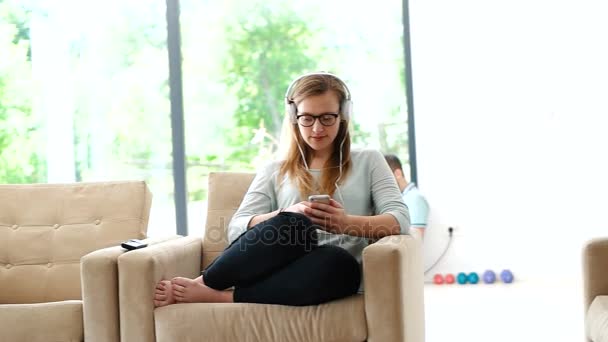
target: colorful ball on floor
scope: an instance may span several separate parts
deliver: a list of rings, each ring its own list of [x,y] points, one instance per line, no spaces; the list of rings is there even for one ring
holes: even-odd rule
[[[472,284],[477,284],[479,281],[479,277],[477,273],[475,272],[471,272],[467,277],[468,282]]]
[[[494,271],[490,270],[486,270],[483,275],[483,279],[484,283],[489,284],[493,284],[496,280],[496,275]]]
[[[467,275],[463,272],[459,272],[457,276],[457,282],[462,285],[467,283]]]
[[[507,269],[506,269],[502,271],[500,275],[501,279],[504,283],[511,283],[514,281],[514,277],[511,271]]]
[[[444,283],[444,279],[442,275],[440,274],[435,274],[435,275],[433,279],[434,284],[439,285]]]
[[[446,274],[444,278],[445,279],[445,283],[448,284],[453,284],[455,282],[455,278],[453,274]]]

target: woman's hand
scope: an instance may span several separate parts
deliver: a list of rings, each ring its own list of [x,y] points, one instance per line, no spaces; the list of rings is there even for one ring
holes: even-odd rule
[[[329,204],[314,202],[313,203],[307,202],[308,206],[304,213],[312,220],[312,222],[320,226],[329,232],[339,234],[344,234],[347,229],[348,223],[348,216],[345,212],[343,206],[338,202],[333,199],[331,199]]]
[[[284,209],[282,210],[285,212],[290,212],[302,214],[307,216],[311,216],[306,212],[306,210],[310,210],[310,203],[306,201],[302,201]]]
[[[279,214],[280,213],[280,209],[269,213],[256,215],[249,221],[248,228],[254,227],[254,226],[271,218]],[[309,203],[304,201],[295,204],[282,210],[282,211],[287,212],[299,213],[304,215],[309,216],[306,211],[307,209],[310,210]]]

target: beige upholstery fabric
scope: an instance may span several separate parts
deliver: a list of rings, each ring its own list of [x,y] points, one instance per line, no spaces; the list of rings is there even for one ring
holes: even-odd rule
[[[595,304],[596,297],[601,296],[608,296],[608,272],[605,271],[608,264],[608,238],[590,240],[583,250],[583,272],[584,304],[586,317],[587,339],[594,342],[607,341],[605,336],[608,336],[608,326],[597,323],[608,314],[606,306],[602,304],[604,300],[599,301]],[[592,312],[590,305],[593,301],[595,305]],[[604,336],[604,340],[598,340],[599,336]]]
[[[420,342],[424,340],[423,275],[419,241],[409,236],[394,236],[385,238],[363,250],[363,264],[366,289],[365,294],[317,306],[295,307],[272,305],[233,303],[229,304],[181,304],[155,309],[150,298],[158,281],[178,275],[193,278],[198,276],[200,271],[201,245],[196,238],[181,238],[133,253],[127,253],[119,257],[119,270],[121,325],[121,337],[123,341],[301,341],[336,341]],[[209,177],[209,195],[207,223],[202,252],[204,267],[223,251],[227,243],[226,228],[232,216],[237,209],[254,175],[230,173],[212,173]]]
[[[316,306],[297,307],[277,305],[243,304],[244,303],[229,304],[225,303],[174,305],[161,308],[155,311],[157,342],[185,341],[237,341],[241,342],[274,341],[307,342],[316,341],[365,341],[367,334],[363,298],[361,294],[348,298]]]
[[[77,300],[59,302],[30,304],[0,304],[0,341],[21,342],[44,342],[51,341],[74,342],[83,340],[83,331],[82,302]]]
[[[82,340],[82,304],[78,300],[77,305],[72,303],[58,304],[66,314],[65,318],[54,317],[56,311],[47,310],[50,304],[41,304],[26,306],[20,304],[53,302],[81,299],[80,259],[87,254],[101,248],[117,245],[130,238],[145,238],[151,202],[151,195],[145,183],[140,181],[122,182],[111,182],[56,184],[0,185],[0,304],[15,304],[0,306],[0,315],[8,320],[13,315],[20,315],[24,312],[19,308],[28,308],[28,314],[37,319],[36,324],[28,324],[28,320],[19,319],[17,328],[0,323],[0,336],[8,331],[13,335],[10,341],[30,341],[34,336],[50,341],[66,341],[72,339],[50,338],[46,331],[61,328],[66,319],[77,316],[77,320],[67,332]],[[76,315],[74,306],[78,307]]]
[[[587,334],[592,341],[597,342],[608,342],[608,296],[596,296],[589,308],[586,318],[586,326]]]

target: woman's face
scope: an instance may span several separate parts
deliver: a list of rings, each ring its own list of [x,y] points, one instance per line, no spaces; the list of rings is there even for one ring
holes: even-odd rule
[[[320,95],[305,97],[297,106],[297,116],[310,115],[317,117],[312,126],[306,127],[298,123],[298,128],[301,135],[308,146],[313,149],[316,156],[321,155],[331,155],[333,148],[333,143],[338,133],[341,121],[339,116],[331,126],[325,126],[321,123],[320,116],[326,114],[339,114],[339,104],[338,95],[332,91],[328,91]]]

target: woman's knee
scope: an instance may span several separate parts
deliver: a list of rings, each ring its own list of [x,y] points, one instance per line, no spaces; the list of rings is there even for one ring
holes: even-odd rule
[[[309,250],[317,246],[318,238],[316,230],[313,225],[312,221],[304,215],[295,213],[283,212],[277,215],[277,219],[272,228],[276,233],[278,238],[279,243],[290,245],[307,246]]]
[[[294,246],[305,247],[308,252],[317,246],[318,239],[317,234],[310,219],[304,215],[292,213],[287,213],[283,212],[272,218],[260,223],[248,231],[242,238],[242,244],[247,245],[267,245]]]

